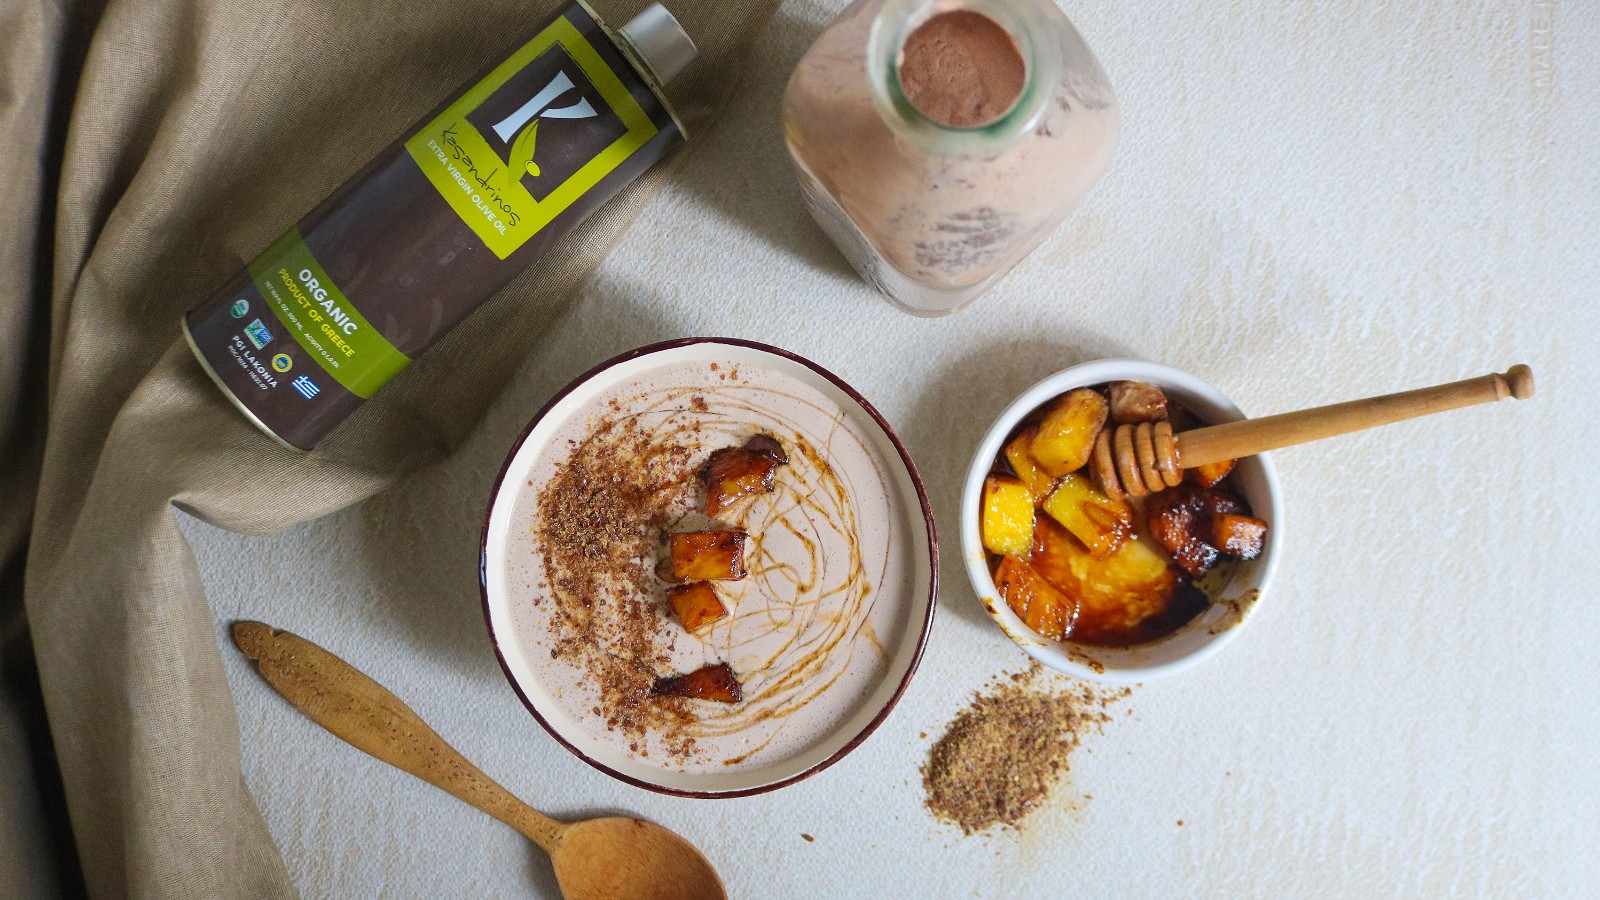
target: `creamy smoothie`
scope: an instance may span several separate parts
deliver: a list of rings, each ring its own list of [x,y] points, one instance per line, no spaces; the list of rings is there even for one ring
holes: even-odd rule
[[[922,315],[943,315],[975,299],[1053,232],[1109,165],[1117,134],[1118,110],[1110,85],[1082,38],[1047,0],[980,1],[857,0],[817,39],[792,74],[783,103],[784,134],[813,215],[861,275],[901,308]]]
[[[760,366],[698,363],[665,364],[586,401],[538,457],[514,506],[507,575],[517,598],[515,612],[528,658],[540,660],[540,680],[564,712],[590,734],[627,757],[690,773],[726,772],[769,765],[811,748],[855,715],[880,683],[909,620],[909,598],[904,589],[915,554],[910,527],[888,493],[890,462],[836,402],[790,376]],[[654,574],[665,533],[732,527],[748,532],[745,579],[715,583],[729,615],[694,635],[685,630],[662,598],[669,585]],[[704,515],[696,472],[714,450],[741,445],[757,433],[776,437],[788,455],[771,492],[745,501],[713,520]],[[744,687],[741,703],[648,696],[648,680],[727,663]]]

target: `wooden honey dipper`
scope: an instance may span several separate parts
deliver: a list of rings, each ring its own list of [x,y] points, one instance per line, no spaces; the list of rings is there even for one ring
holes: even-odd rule
[[[1173,434],[1169,421],[1135,423],[1103,428],[1096,439],[1090,464],[1097,486],[1115,500],[1128,495],[1139,497],[1181,483],[1184,468],[1194,468],[1462,407],[1505,399],[1527,399],[1535,393],[1534,377],[1529,367],[1518,363],[1502,374],[1491,374],[1452,383],[1254,419],[1247,419]]]

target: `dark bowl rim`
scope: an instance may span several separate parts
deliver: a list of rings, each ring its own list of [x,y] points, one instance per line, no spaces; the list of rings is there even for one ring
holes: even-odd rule
[[[610,358],[578,376],[551,397],[530,420],[510,448],[491,488],[480,539],[479,581],[480,597],[489,640],[503,675],[525,707],[550,736],[585,763],[617,780],[661,794],[700,799],[736,798],[769,792],[798,782],[824,770],[851,753],[884,722],[906,692],[927,647],[937,606],[940,561],[934,516],[922,477],[899,435],[871,403],[841,378],[805,357],[770,344],[731,337],[689,337],[648,344]],[[829,381],[866,412],[893,445],[915,489],[926,531],[930,574],[925,618],[910,662],[893,694],[867,725],[831,755],[797,773],[774,782],[727,791],[709,791],[672,788],[624,774],[587,755],[555,730],[525,693],[507,664],[491,617],[487,581],[489,527],[510,465],[532,432],[557,404],[580,386],[613,367],[641,357],[700,344],[716,344],[760,351],[799,363]]]

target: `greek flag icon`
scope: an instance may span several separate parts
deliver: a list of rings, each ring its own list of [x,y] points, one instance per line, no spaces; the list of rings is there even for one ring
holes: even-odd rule
[[[291,386],[300,394],[307,399],[313,398],[319,394],[321,390],[306,374],[301,374],[291,382]]]

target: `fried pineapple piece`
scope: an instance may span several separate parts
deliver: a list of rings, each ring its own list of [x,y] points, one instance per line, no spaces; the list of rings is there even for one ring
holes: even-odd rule
[[[1213,487],[1231,472],[1237,461],[1231,459],[1215,463],[1199,466],[1185,470],[1185,479],[1203,488]]]
[[[1110,410],[1111,419],[1118,423],[1158,422],[1167,418],[1167,401],[1162,389],[1153,384],[1136,381],[1120,381],[1109,384]]]
[[[1262,551],[1268,524],[1263,520],[1248,516],[1228,513],[1216,513],[1211,516],[1211,542],[1221,553],[1244,560],[1257,558]]]
[[[717,663],[686,674],[657,678],[651,687],[650,694],[657,697],[684,697],[730,704],[742,702],[742,687],[727,663]]]
[[[757,434],[741,447],[723,448],[713,452],[700,471],[699,477],[706,490],[705,514],[715,517],[745,498],[772,491],[777,467],[788,464],[788,456],[778,441],[769,435]]]
[[[739,580],[746,576],[744,557],[746,532],[739,530],[674,533],[670,537],[670,571],[673,581],[708,580]]]
[[[1112,499],[1100,491],[1083,474],[1073,473],[1062,478],[1043,504],[1044,511],[1067,529],[1074,537],[1078,538],[1095,558],[1104,559],[1119,550],[1132,532],[1133,510],[1125,501]]]
[[[1198,487],[1185,483],[1150,496],[1146,501],[1147,528],[1152,538],[1169,552],[1181,568],[1192,577],[1198,578],[1216,564],[1221,553],[1213,543],[1212,517],[1219,515],[1237,515],[1247,513],[1241,501],[1221,491]]]
[[[665,582],[678,584],[681,580],[673,574],[673,563],[670,552],[670,540],[667,554],[657,559],[654,570],[656,577]]]
[[[990,552],[1013,557],[1025,557],[1031,544],[1035,511],[1031,494],[1021,480],[1013,476],[1001,474],[988,476],[985,482],[981,528],[982,543]]]
[[[727,616],[727,610],[711,584],[707,582],[695,582],[691,584],[675,586],[667,590],[667,598],[685,629],[692,633]]]
[[[1020,559],[1008,556],[1002,560],[995,576],[995,584],[1005,602],[1030,629],[1049,640],[1062,640],[1069,631],[1077,613],[1076,604]]]
[[[1206,539],[1210,536],[1202,531],[1199,490],[1187,485],[1180,485],[1171,489],[1160,492],[1146,500],[1147,529],[1152,538],[1170,553],[1179,566],[1192,577],[1199,578],[1216,563],[1219,553]]]
[[[1007,444],[1004,450],[1004,455],[1008,463],[1019,479],[1027,486],[1033,503],[1040,504],[1054,487],[1055,479],[1043,470],[1034,459],[1031,452],[1031,445],[1038,432],[1036,427],[1020,433]]]
[[[1084,466],[1089,460],[1095,440],[1107,420],[1108,405],[1104,396],[1090,388],[1077,388],[1055,401],[1040,424],[1030,448],[1033,457],[1047,474],[1056,477],[1064,476]]]
[[[1074,603],[1078,613],[1069,634],[1074,641],[1114,644],[1136,640],[1140,624],[1165,614],[1182,581],[1176,570],[1150,545],[1133,537],[1123,543],[1118,550],[1104,558],[1096,559],[1062,526],[1049,517],[1039,517],[1030,562],[1032,569]]]

